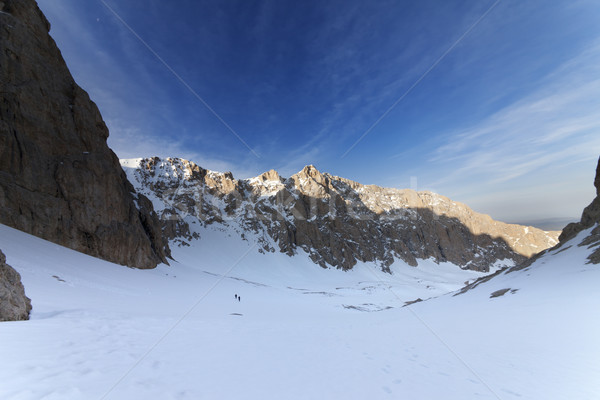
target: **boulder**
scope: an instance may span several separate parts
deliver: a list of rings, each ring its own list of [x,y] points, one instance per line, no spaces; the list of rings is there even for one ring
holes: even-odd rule
[[[21,281],[21,277],[19,273],[6,263],[5,255],[0,250],[0,321],[11,321],[28,320],[30,312],[32,308],[30,299],[25,295],[25,291]]]

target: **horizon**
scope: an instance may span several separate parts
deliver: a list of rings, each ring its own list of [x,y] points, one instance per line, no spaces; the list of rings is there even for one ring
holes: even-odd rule
[[[171,8],[158,1],[90,2],[37,0],[52,25],[51,32],[77,82],[98,105],[110,130],[109,145],[121,159],[153,156],[186,158],[207,169],[232,172],[237,178],[250,178],[273,168],[286,177],[312,163],[323,171],[365,184],[432,191],[462,203],[497,220],[545,223],[578,220],[582,209],[594,198],[593,176],[600,149],[600,118],[596,111],[600,105],[600,29],[597,25],[600,6],[591,1],[523,4],[508,0],[473,4],[428,1],[417,4],[386,2],[365,5],[358,1],[322,4],[315,2],[182,2]]]

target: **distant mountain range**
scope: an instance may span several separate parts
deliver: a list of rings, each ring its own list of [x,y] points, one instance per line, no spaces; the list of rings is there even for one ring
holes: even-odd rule
[[[559,232],[547,232],[536,228],[502,223],[475,212],[465,205],[434,193],[384,188],[372,185],[366,185],[318,171],[314,166],[308,166],[289,178],[282,178],[274,169],[254,178],[239,180],[229,174],[204,169],[192,162],[176,158],[122,159],[121,163],[137,192],[151,200],[167,238],[182,246],[201,238],[203,227],[221,225],[233,228],[243,237],[249,233],[258,238],[259,250],[265,252],[282,252],[292,256],[301,250],[309,254],[314,262],[324,267],[330,266],[350,270],[358,261],[378,263],[385,272],[396,259],[416,267],[418,260],[432,259],[438,262],[449,262],[466,269],[487,271],[494,265],[516,265],[536,253],[556,244]]]
[[[514,224],[527,226],[531,226],[547,231],[561,231],[564,227],[570,223],[575,222],[577,218],[558,217],[556,218],[552,218],[529,220],[525,220],[508,222]]]

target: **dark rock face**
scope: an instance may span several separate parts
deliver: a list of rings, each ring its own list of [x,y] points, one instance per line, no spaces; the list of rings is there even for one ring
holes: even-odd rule
[[[32,308],[30,299],[26,297],[24,288],[21,282],[20,274],[9,265],[7,265],[5,256],[0,250],[0,321],[11,321],[28,320],[30,312]]]
[[[597,196],[600,196],[600,158],[597,166],[595,179],[594,183],[596,190]]]
[[[580,222],[567,225],[564,229],[559,238],[560,243],[559,247],[567,241],[573,238],[580,232],[586,229],[588,229],[600,223],[600,160],[599,158],[594,184],[596,189],[597,197],[584,210]],[[596,247],[600,245],[600,225],[591,231],[591,234],[580,244],[581,246]],[[590,262],[596,264],[600,264],[600,248],[599,246],[589,257]]]
[[[153,268],[169,256],[168,243],[162,238],[160,224],[150,202],[138,197],[120,166],[117,158],[107,145],[108,130],[96,106],[89,98],[88,94],[75,83],[55,43],[49,34],[50,25],[33,0],[5,0],[0,3],[0,222],[10,226],[82,252],[113,262],[139,268]]]
[[[386,272],[395,259],[400,259],[411,265],[417,265],[418,259],[432,258],[439,262],[451,262],[464,268],[485,271],[498,260],[511,260],[519,264],[528,257],[557,243],[558,232],[545,232],[535,228],[496,222],[486,215],[476,213],[464,205],[433,193],[383,188],[371,185],[365,185],[318,171],[315,167],[309,166],[286,180],[272,170],[252,179],[237,180],[229,173],[220,173],[206,170],[187,160],[150,158],[139,160],[124,160],[123,164],[131,180],[139,192],[158,200],[154,204],[163,203],[164,209],[156,208],[173,240],[192,240],[187,220],[198,226],[216,224],[226,225],[238,231],[241,236],[250,233],[257,237],[263,252],[279,251],[291,255],[302,249],[319,265],[350,269],[359,261],[377,262]]]

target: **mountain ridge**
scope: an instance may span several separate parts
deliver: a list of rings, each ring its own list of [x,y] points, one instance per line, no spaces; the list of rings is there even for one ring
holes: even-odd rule
[[[486,271],[501,259],[512,265],[522,262],[532,255],[556,244],[558,232],[547,232],[531,227],[523,227],[495,221],[485,214],[476,213],[467,206],[431,192],[419,192],[409,189],[393,189],[367,185],[319,171],[311,164],[289,178],[283,178],[276,171],[271,170],[249,179],[235,179],[232,174],[207,170],[188,160],[154,157],[120,161],[136,191],[150,198],[163,224],[163,230],[169,239],[183,245],[201,236],[201,227],[216,224],[235,226],[243,237],[245,231],[261,235],[260,251],[269,252],[280,251],[291,256],[300,248],[307,252],[316,264],[350,270],[357,261],[375,261],[385,272],[396,259],[415,266],[418,259],[432,258],[439,262],[451,262],[463,268]]]

